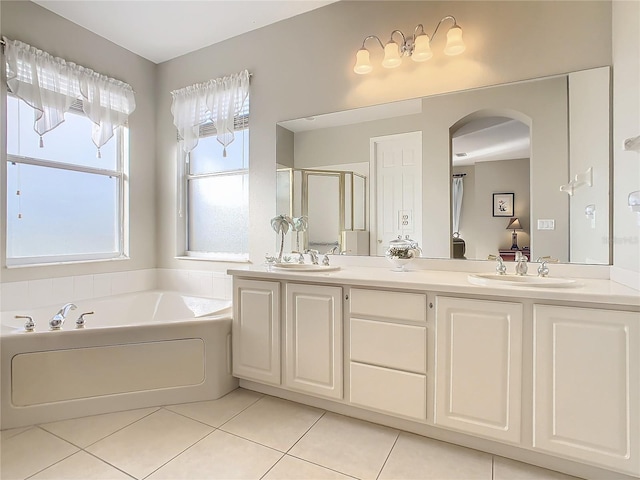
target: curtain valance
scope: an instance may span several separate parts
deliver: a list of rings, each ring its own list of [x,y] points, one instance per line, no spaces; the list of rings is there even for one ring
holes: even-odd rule
[[[187,153],[197,146],[200,133],[200,126],[207,123],[212,123],[215,127],[217,140],[223,147],[223,156],[226,156],[226,147],[233,142],[236,128],[240,117],[246,115],[245,104],[249,91],[249,72],[245,70],[239,73],[210,80],[206,82],[190,86],[171,92],[173,100],[171,110],[174,117],[174,123],[182,140],[182,150]]]
[[[42,135],[56,127],[64,121],[64,115],[76,100],[81,100],[84,113],[93,123],[92,139],[98,150],[113,136],[114,129],[126,123],[129,116],[136,108],[133,89],[128,84],[51,55],[25,43],[4,37],[7,71],[7,83],[9,91],[34,108],[35,118],[34,129],[40,136],[42,146]]]

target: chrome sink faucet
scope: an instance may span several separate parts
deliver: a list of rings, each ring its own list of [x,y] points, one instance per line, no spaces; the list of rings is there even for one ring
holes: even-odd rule
[[[78,307],[72,303],[67,303],[49,320],[49,325],[52,330],[59,330],[62,326],[67,315],[70,310],[74,310]]]
[[[515,256],[516,264],[515,271],[516,275],[524,276],[528,273],[527,257],[519,251],[517,251]]]
[[[308,249],[303,253],[306,253],[310,255],[312,264],[314,265],[318,265],[318,253],[320,253],[316,250]]]
[[[538,271],[538,276],[543,277],[547,277],[549,273],[549,269],[547,265],[549,263],[554,263],[558,262],[558,259],[553,258],[549,256],[544,256],[542,257],[538,257],[536,261],[537,262],[541,262],[540,266],[538,268],[537,273]]]
[[[492,254],[488,256],[488,260],[495,260],[499,263],[496,267],[496,272],[500,275],[505,275],[506,273],[506,267],[503,262],[503,258],[500,256],[492,255]]]

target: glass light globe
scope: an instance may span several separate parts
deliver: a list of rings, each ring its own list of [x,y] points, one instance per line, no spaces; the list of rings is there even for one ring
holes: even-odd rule
[[[450,29],[447,33],[447,42],[444,51],[445,54],[451,56],[461,54],[466,48],[466,47],[462,38],[462,29],[456,25]]]
[[[430,40],[427,34],[422,34],[417,36],[415,40],[413,52],[411,56],[412,60],[419,62],[427,61],[433,56],[430,45]]]
[[[353,70],[357,74],[367,74],[371,72],[373,68],[370,62],[370,58],[368,50],[364,48],[357,51],[356,58],[356,63]]]
[[[385,45],[384,50],[384,58],[382,62],[382,66],[386,68],[394,68],[400,65],[402,60],[401,60],[399,52],[399,47],[397,43],[391,41]]]

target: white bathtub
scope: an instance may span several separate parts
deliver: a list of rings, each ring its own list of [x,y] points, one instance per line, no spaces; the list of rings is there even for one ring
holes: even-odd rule
[[[78,308],[69,313],[61,331],[50,331],[48,322],[61,306],[0,313],[0,394],[1,406],[0,429],[9,428],[135,408],[216,399],[237,387],[237,380],[231,376],[231,301],[184,296],[174,292],[151,291],[76,302]],[[25,319],[14,319],[15,315],[31,315],[36,325],[34,332],[24,331]],[[76,328],[76,320],[82,312],[96,312],[85,317],[86,321],[84,328]]]

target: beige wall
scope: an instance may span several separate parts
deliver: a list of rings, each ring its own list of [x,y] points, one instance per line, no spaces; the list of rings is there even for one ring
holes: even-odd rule
[[[44,278],[154,268],[156,261],[156,220],[155,197],[156,152],[155,121],[156,116],[155,99],[156,65],[70,22],[31,2],[3,0],[0,4],[2,35],[25,42],[50,53],[130,84],[136,93],[136,109],[129,119],[130,132],[130,260],[5,269],[6,208],[6,130],[2,128],[1,196],[0,249],[2,257],[1,281],[6,282]],[[3,109],[0,117],[5,118],[6,82],[2,81],[1,93]]]
[[[182,245],[176,245],[179,223],[176,219],[175,184],[175,134],[169,108],[171,90],[247,68],[253,73],[251,89],[250,257],[259,262],[274,242],[268,220],[275,214],[275,182],[276,122],[381,103],[591,68],[611,64],[611,5],[606,2],[376,2],[342,1],[211,46],[160,65],[158,71],[158,231],[160,267],[224,269],[226,265],[174,260]],[[459,57],[445,57],[442,53],[444,36],[438,35],[433,43],[434,58],[422,65],[407,61],[399,68],[388,71],[378,68],[365,78],[352,73],[356,51],[366,35],[375,34],[385,37],[394,27],[409,31],[419,22],[425,23],[429,31],[438,19],[448,14],[453,14],[464,29],[467,51]],[[448,199],[447,192],[438,191],[425,201]],[[380,62],[380,53],[372,48],[372,61]],[[427,110],[431,116],[442,115],[442,109]],[[445,168],[436,174],[449,177],[449,168]],[[553,181],[554,191],[559,183]]]
[[[638,217],[627,207],[627,198],[629,193],[640,189],[640,153],[631,151],[623,151],[622,146],[625,139],[640,135],[640,1],[615,1],[613,8],[613,83],[614,87],[613,114],[613,156],[614,188],[613,192],[614,226],[613,244],[614,252],[614,265],[621,269],[633,272],[637,288],[640,288],[640,280],[637,275],[640,270],[640,246]]]

